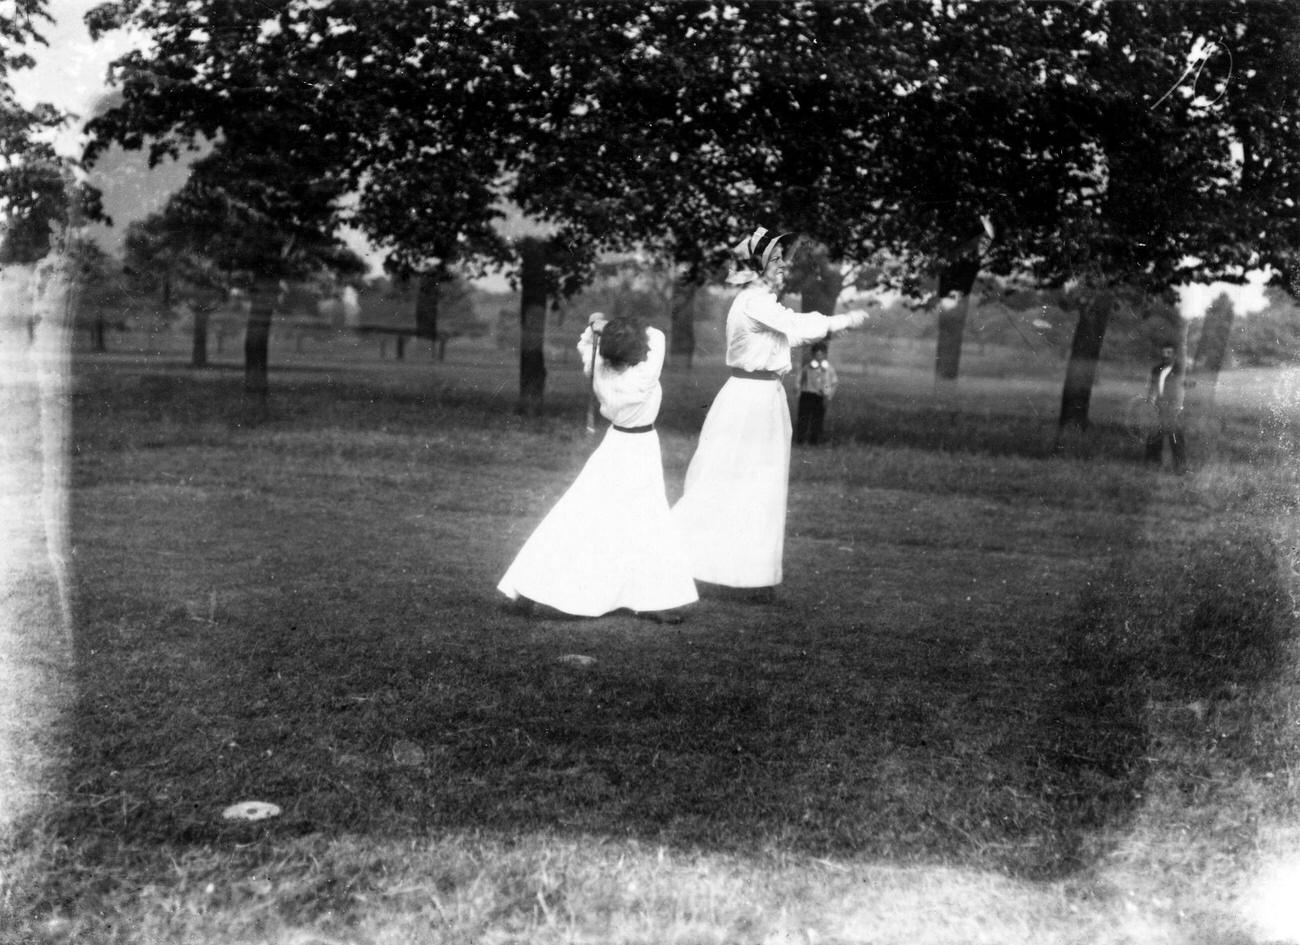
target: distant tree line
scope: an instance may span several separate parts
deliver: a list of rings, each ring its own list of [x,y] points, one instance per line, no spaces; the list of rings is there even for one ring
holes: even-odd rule
[[[1077,306],[1059,418],[1061,428],[1085,428],[1096,365],[1111,317],[1136,309],[1130,295],[1161,296],[1183,280],[1237,280],[1262,267],[1293,293],[1297,287],[1300,133],[1300,7],[1257,0],[1192,3],[888,2],[517,2],[122,0],[95,8],[86,18],[95,35],[132,26],[152,42],[114,63],[122,101],[90,124],[89,163],[111,144],[147,148],[155,161],[210,144],[186,201],[207,215],[206,244],[254,287],[303,265],[339,262],[331,233],[348,221],[386,251],[392,271],[422,280],[421,325],[435,320],[439,293],[457,270],[505,265],[515,273],[521,293],[521,411],[540,410],[546,377],[542,348],[546,310],[588,281],[602,252],[648,252],[670,264],[682,310],[737,236],[759,222],[806,234],[801,294],[824,309],[857,273],[904,287],[935,283],[938,379],[956,378],[973,282],[982,271],[1065,292]],[[512,237],[498,225],[507,199],[544,229]],[[255,318],[249,333],[250,388],[265,374]]]

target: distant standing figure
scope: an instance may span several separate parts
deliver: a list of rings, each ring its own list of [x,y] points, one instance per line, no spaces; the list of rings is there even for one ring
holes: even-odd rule
[[[673,510],[689,549],[692,573],[697,580],[738,588],[764,588],[767,598],[781,581],[792,429],[788,399],[781,378],[791,370],[791,347],[823,339],[831,332],[860,327],[868,319],[865,311],[829,316],[817,313],[798,313],[778,303],[777,294],[784,284],[787,269],[781,242],[788,234],[775,234],[761,227],[732,249],[734,266],[727,283],[744,286],[731,305],[726,321],[726,362],[731,374],[709,409],[685,477],[684,494]]]
[[[1160,360],[1152,369],[1147,390],[1147,400],[1156,410],[1156,425],[1146,441],[1146,460],[1156,465],[1161,463],[1165,440],[1169,441],[1173,470],[1180,475],[1186,470],[1186,438],[1183,423],[1184,395],[1183,367],[1177,362],[1174,345],[1163,345]]]
[[[654,426],[662,396],[659,379],[665,356],[665,337],[659,329],[643,327],[635,318],[616,318],[606,323],[600,318],[590,323],[577,344],[585,372],[591,377],[602,415],[613,423],[579,475],[527,540],[497,587],[510,599],[540,603],[574,616],[600,616],[622,608],[663,623],[679,623],[682,615],[672,612],[699,599],[682,542],[670,515],[666,495],[659,438]]]
[[[799,394],[795,432],[795,443],[817,445],[822,439],[825,415],[838,383],[837,374],[828,357],[827,346],[823,341],[812,345],[809,359],[800,371]]]

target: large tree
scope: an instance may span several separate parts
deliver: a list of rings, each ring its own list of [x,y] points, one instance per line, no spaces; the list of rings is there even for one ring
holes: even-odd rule
[[[1242,281],[1250,270],[1267,266],[1281,282],[1300,256],[1300,186],[1292,170],[1300,159],[1300,8],[1260,1],[1106,6],[1108,44],[1091,74],[1092,81],[1120,83],[1124,91],[1098,119],[1097,149],[1105,172],[1097,187],[1097,211],[1075,249],[1087,253],[1072,270],[1077,276],[1106,284],[1126,283],[1164,294],[1183,281]],[[1060,428],[1085,427],[1092,375],[1086,368],[1098,358],[1109,312],[1082,311],[1061,404]]]
[[[443,5],[393,4],[378,21],[357,22],[346,59],[366,85],[354,99],[366,105],[355,120],[366,129],[357,142],[362,167],[357,221],[409,265],[443,266],[465,258],[514,267],[525,301],[521,306],[520,411],[539,410],[546,375],[540,329],[545,309],[589,278],[595,251],[649,244],[687,262],[700,258],[699,242],[691,241],[689,253],[675,253],[660,204],[647,204],[647,195],[681,194],[689,183],[706,184],[714,177],[707,160],[675,166],[672,142],[685,134],[676,100],[684,73],[670,64],[690,45],[687,27],[706,7],[701,4],[601,4],[495,3]],[[508,200],[545,226],[513,240],[497,209]],[[691,221],[699,228],[717,202],[695,200]],[[661,221],[647,240],[643,222],[657,216]],[[691,142],[678,147],[687,158],[701,149]],[[704,119],[697,126],[710,136],[719,130]],[[591,116],[594,137],[585,135],[585,115]],[[616,207],[607,198],[611,185],[621,203]],[[379,43],[386,49],[375,57],[369,52]],[[711,95],[694,92],[705,104]]]
[[[338,256],[341,246],[335,235],[341,219],[346,160],[341,109],[323,61],[310,40],[295,28],[294,3],[152,2],[127,1],[100,5],[86,15],[93,36],[131,25],[148,34],[151,43],[116,60],[111,71],[121,87],[120,101],[86,126],[90,136],[83,158],[90,164],[114,142],[128,149],[147,148],[151,165],[185,151],[212,150],[193,166],[185,189],[173,198],[170,212],[181,229],[192,228],[186,249],[214,262],[248,293],[252,304],[245,338],[245,386],[255,403],[265,404],[270,319],[279,282]]]
[[[266,400],[270,326],[281,284],[327,270],[356,275],[365,265],[334,235],[339,194],[330,181],[301,176],[278,161],[274,153],[250,147],[238,152],[223,142],[209,155],[194,164],[190,178],[155,217],[146,219],[130,249],[153,256],[203,292],[241,290],[250,300],[245,337],[245,388],[259,410]]]
[[[174,303],[183,302],[192,311],[191,365],[199,369],[208,365],[208,325],[211,315],[230,293],[230,276],[197,245],[202,230],[194,227],[188,216],[187,200],[183,197],[166,204],[164,208],[128,225],[123,242],[124,263],[128,277],[136,291],[156,295],[160,313],[170,312]]]
[[[277,0],[268,4],[222,0],[123,0],[99,6],[86,17],[94,34],[131,26],[150,36],[150,44],[117,60],[113,68],[122,91],[120,103],[90,124],[89,161],[113,142],[128,148],[149,147],[151,162],[218,140],[228,156],[257,154],[281,164],[284,174],[351,197],[348,205],[335,204],[332,223],[347,218],[385,252],[395,275],[420,277],[419,331],[436,336],[437,301],[446,282],[464,266],[519,262],[512,241],[498,228],[510,155],[518,151],[521,126],[512,119],[529,83],[513,69],[509,50],[519,38],[504,4]]]
[[[797,2],[727,4],[696,2],[591,6],[577,19],[557,5],[531,4],[529,29],[548,38],[541,50],[561,52],[562,69],[546,70],[542,61],[531,68],[549,78],[531,119],[546,130],[523,154],[516,197],[531,213],[556,220],[566,238],[608,249],[648,248],[676,264],[682,273],[677,298],[687,299],[724,258],[727,247],[758,224],[802,231],[821,239],[836,259],[843,255],[851,231],[846,225],[871,210],[870,178],[863,161],[859,129],[898,66],[889,43],[881,41],[866,5]],[[674,341],[675,353],[689,355],[690,346]],[[818,303],[833,306],[836,293]]]
[[[63,124],[67,117],[47,103],[28,108],[17,102],[11,82],[11,73],[34,66],[30,48],[47,44],[40,32],[42,22],[51,21],[44,0],[15,0],[0,9],[0,156],[0,262],[34,262],[48,253],[52,233],[78,221],[85,212],[98,212],[98,193],[72,178],[69,163],[57,155],[48,134]]]
[[[213,0],[122,1],[112,15],[162,37],[153,48],[123,62],[125,103],[99,130],[128,144],[156,135],[166,148],[197,133],[224,134],[261,108],[285,127],[277,147],[294,159],[313,147],[356,195],[352,217],[404,267],[436,276],[453,262],[518,260],[496,223],[506,198],[551,224],[568,261],[551,273],[556,290],[582,278],[597,249],[649,248],[702,274],[737,236],[758,223],[803,231],[825,246],[829,263],[884,253],[930,271],[962,297],[981,266],[1049,285],[1134,282],[1155,290],[1194,276],[1224,277],[1267,262],[1283,273],[1295,253],[1294,186],[1283,170],[1295,159],[1295,8],[1250,0],[1197,3],[837,3],[797,0],[786,3],[441,3],[322,0],[242,6]],[[1099,351],[1108,312],[1081,313],[1076,357],[1063,392],[1061,423],[1086,424],[1089,363]],[[944,319],[939,372],[955,373],[962,320]],[[999,238],[981,258],[965,250],[983,215],[993,219]]]
[[[329,233],[332,198],[319,187],[293,188],[294,181],[283,181],[275,168],[253,167],[248,160],[230,161],[220,152],[196,164],[194,175],[160,210],[128,226],[124,242],[125,263],[137,287],[157,293],[160,307],[166,312],[178,298],[193,311],[192,367],[207,365],[207,325],[210,315],[238,289],[263,303],[273,302],[281,280],[292,282],[319,274],[359,275],[367,265]],[[247,334],[255,346],[246,362],[246,387],[260,398],[266,391],[266,330],[272,312],[261,304]],[[255,173],[271,181],[252,179]]]
[[[1101,290],[1127,285],[1158,294],[1187,279],[1241,279],[1251,267],[1270,266],[1280,276],[1293,267],[1300,244],[1295,176],[1286,172],[1300,156],[1297,50],[1300,46],[1300,11],[1292,4],[1229,0],[1193,3],[1066,4],[949,2],[932,5],[918,23],[916,52],[933,66],[931,75],[899,91],[896,110],[872,137],[889,186],[879,237],[895,252],[922,255],[942,267],[953,258],[946,250],[981,212],[995,219],[999,239],[989,250],[987,265],[1003,273],[1016,272],[1044,285],[1090,284]],[[1106,290],[1081,307],[1062,396],[1060,427],[1087,427],[1089,397],[1111,308],[1096,299],[1118,297]]]
[[[750,129],[788,158],[778,176],[805,211],[788,217],[856,260],[883,252],[909,280],[928,272],[941,289],[936,376],[956,378],[966,299],[982,267],[1051,287],[1087,283],[1101,291],[1128,284],[1156,293],[1191,278],[1241,278],[1251,266],[1270,265],[1279,276],[1294,268],[1298,239],[1294,176],[1284,173],[1297,157],[1297,11],[1294,5],[1252,2],[1085,4],[943,0],[932,4],[884,4],[856,9],[865,19],[853,37],[867,47],[853,55],[822,34],[803,46],[791,35],[791,65],[783,71],[776,55],[755,75],[773,79],[755,104],[780,103],[786,114],[761,113]],[[1089,395],[1111,308],[1083,305],[1063,392],[1060,424],[1086,427]],[[859,111],[826,111],[815,83],[840,75],[853,75],[870,99]],[[834,4],[782,4],[790,19],[813,24],[837,10]],[[818,147],[791,148],[785,136],[800,125]],[[993,220],[999,241],[980,241],[981,216]],[[813,109],[834,121],[800,122]],[[841,225],[818,228],[818,215]]]

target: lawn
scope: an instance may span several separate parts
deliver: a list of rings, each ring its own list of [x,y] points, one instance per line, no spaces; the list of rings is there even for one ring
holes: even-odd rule
[[[424,356],[396,362],[323,347],[276,354],[270,420],[244,424],[238,372],[226,362],[196,373],[171,354],[77,355],[73,365],[69,506],[76,697],[61,738],[67,774],[43,815],[7,843],[0,894],[14,942],[232,943],[543,942],[1255,943],[1300,937],[1268,899],[1297,841],[1296,545],[1293,375],[1235,373],[1220,385],[1215,419],[1197,418],[1190,476],[1155,473],[1119,420],[1136,382],[1103,373],[1086,448],[1049,455],[1059,374],[974,368],[956,397],[934,393],[924,363],[879,368],[846,351],[830,446],[794,454],[784,583],[774,604],[709,588],[679,628],[617,616],[591,620],[515,613],[494,588],[511,556],[593,449],[582,430],[583,390],[574,363],[553,363],[544,420],[516,419],[513,354],[464,346],[436,365]],[[662,429],[668,487],[675,498],[721,369],[708,361],[666,373]],[[222,809],[244,799],[276,803],[280,816],[253,823],[223,820]]]

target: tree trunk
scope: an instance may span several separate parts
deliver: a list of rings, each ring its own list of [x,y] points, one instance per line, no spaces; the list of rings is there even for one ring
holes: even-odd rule
[[[415,307],[415,316],[417,335],[422,338],[436,339],[439,303],[442,290],[443,278],[437,272],[423,272],[418,277]]]
[[[679,360],[689,368],[692,364],[695,347],[695,338],[694,325],[696,313],[696,299],[700,284],[683,276],[674,279],[670,303],[670,356],[673,361]]]
[[[965,327],[969,310],[970,297],[980,265],[978,256],[964,256],[946,265],[939,274],[937,291],[939,298],[935,374],[937,384],[957,382]]]
[[[544,351],[545,325],[549,295],[546,268],[547,251],[544,243],[535,237],[520,239],[519,248],[521,255],[520,283],[521,287],[520,334],[520,392],[516,413],[529,417],[539,416],[542,411],[546,374]]]
[[[800,310],[804,312],[814,312],[829,316],[834,314],[843,286],[843,276],[842,267],[829,257],[825,247],[819,244],[813,244],[808,257],[798,261],[792,268],[794,277],[787,287],[801,295]],[[802,362],[807,362],[809,349],[805,347],[801,358]]]
[[[250,293],[250,305],[245,336],[245,393],[252,400],[263,406],[266,402],[269,389],[268,376],[270,332],[276,297],[275,287],[256,283]]]
[[[799,283],[797,290],[801,295],[801,310],[805,312],[817,312],[828,316],[834,314],[843,286],[843,276],[841,267],[824,255],[819,255],[816,268],[810,275]]]
[[[193,311],[194,318],[192,332],[192,355],[191,366],[197,368],[207,367],[208,362],[207,341],[208,337],[209,311],[204,307],[196,306]]]
[[[1111,300],[1107,293],[1098,293],[1082,304],[1071,347],[1062,396],[1056,444],[1057,451],[1063,446],[1063,434],[1071,428],[1085,434],[1089,426],[1088,412],[1102,346],[1111,308]]]
[[[1207,404],[1211,403],[1219,374],[1227,358],[1230,337],[1235,312],[1231,300],[1225,295],[1220,295],[1211,305],[1206,313],[1194,361],[1204,387],[1201,397]]]

